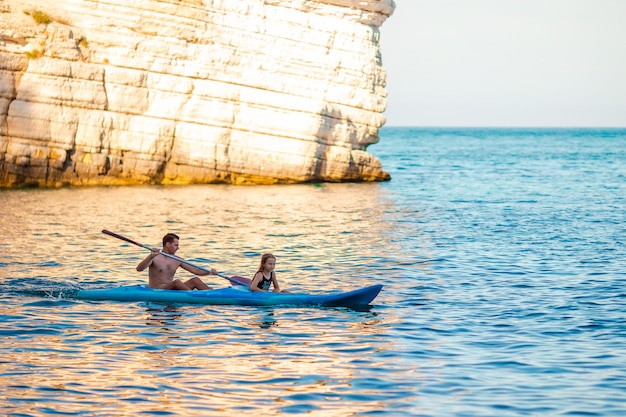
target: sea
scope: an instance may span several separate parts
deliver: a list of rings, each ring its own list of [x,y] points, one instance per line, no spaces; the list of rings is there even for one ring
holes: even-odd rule
[[[626,129],[488,128],[431,128],[385,127],[368,151],[380,158],[392,178],[389,182],[255,186],[203,185],[0,190],[0,416],[431,416],[503,417],[512,416],[626,416]],[[174,305],[148,302],[83,301],[75,298],[77,290],[146,283],[148,277],[135,266],[150,252],[102,233],[105,228],[146,245],[160,247],[162,235],[171,231],[181,236],[178,256],[228,275],[253,276],[263,252],[275,254],[280,286],[293,292],[328,293],[383,283],[383,292],[367,307],[223,306]],[[203,277],[213,288],[229,285],[221,277]],[[188,279],[192,275],[180,269],[176,277]]]

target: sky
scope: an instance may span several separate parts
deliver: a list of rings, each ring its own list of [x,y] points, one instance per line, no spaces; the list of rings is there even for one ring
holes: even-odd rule
[[[382,57],[387,73],[387,126],[600,127],[626,127],[626,0],[396,0],[396,11],[380,28]]]

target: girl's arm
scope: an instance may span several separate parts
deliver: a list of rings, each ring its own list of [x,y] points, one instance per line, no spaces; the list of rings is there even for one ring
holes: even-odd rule
[[[280,287],[276,278],[276,276],[275,272],[271,275],[272,284],[273,282],[274,292],[281,292]]]
[[[263,292],[265,291],[257,287],[259,282],[262,278],[262,274],[261,272],[257,272],[253,278],[249,286],[249,289],[253,292]]]

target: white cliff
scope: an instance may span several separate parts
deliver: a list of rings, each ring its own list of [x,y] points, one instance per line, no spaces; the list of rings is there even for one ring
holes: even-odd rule
[[[379,50],[379,28],[396,7],[391,0],[0,0],[0,187],[154,183],[161,184],[212,183],[286,183],[316,181],[379,181],[389,179],[377,158],[366,152],[367,145],[377,142],[386,103],[385,74]]]

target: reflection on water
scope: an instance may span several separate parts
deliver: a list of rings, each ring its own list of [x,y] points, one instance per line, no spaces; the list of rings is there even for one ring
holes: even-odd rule
[[[176,320],[182,316],[182,313],[178,312],[178,307],[174,306],[169,306],[162,308],[147,308],[147,319],[146,324],[150,326],[156,326],[166,330],[170,329],[176,325]]]
[[[0,227],[0,410],[8,415],[181,416],[286,415],[460,415],[494,417],[553,415],[624,416],[625,367],[622,352],[624,342],[624,195],[624,131],[504,130],[425,130],[399,129],[381,154],[395,179],[389,183],[242,187],[219,186],[143,187],[1,191]],[[99,233],[105,228],[156,247],[167,230],[181,235],[181,256],[229,274],[251,277],[263,252],[275,252],[281,286],[293,291],[347,290],[373,283],[386,284],[372,309],[228,307],[174,305],[79,301],[68,296],[79,287],[105,287],[146,282],[146,274],[134,270],[147,251]],[[211,286],[228,285],[222,278],[206,277]]]
[[[258,325],[262,329],[267,329],[271,327],[276,324],[276,322],[273,309],[267,311],[263,311],[259,314],[255,315],[251,317],[253,324]]]
[[[313,292],[346,290],[381,282],[371,271],[397,267],[392,255],[388,265],[381,265],[381,254],[390,254],[397,243],[389,238],[393,223],[384,219],[391,204],[379,184],[332,184],[261,187],[197,186],[173,187],[140,187],[10,191],[0,192],[6,210],[0,217],[0,251],[5,275],[0,284],[18,297],[33,297],[34,310],[2,306],[2,314],[13,314],[10,331],[5,322],[4,362],[0,363],[0,373],[10,378],[5,385],[8,401],[0,398],[0,407],[34,415],[43,415],[52,407],[58,414],[77,412],[81,405],[97,404],[97,415],[135,416],[139,414],[207,415],[304,413],[324,416],[337,407],[355,412],[382,408],[374,388],[367,388],[372,369],[385,369],[386,358],[371,366],[358,358],[386,349],[376,328],[380,323],[371,307],[358,310],[343,308],[328,309],[171,306],[148,303],[81,302],[70,299],[78,287],[98,287],[145,282],[148,276],[135,270],[136,264],[148,253],[144,250],[100,233],[102,229],[112,230],[142,243],[158,247],[163,234],[174,231],[182,238],[178,254],[201,266],[214,267],[222,272],[252,277],[262,253],[270,251],[278,257],[277,270],[281,285],[289,290]],[[204,277],[211,286],[225,286],[229,282],[215,277]],[[188,278],[186,271],[178,270],[179,278]]]
[[[359,400],[353,404],[350,395],[353,385],[365,383],[360,355],[368,355],[385,348],[375,336],[376,319],[351,311],[315,309],[264,310],[235,308],[223,311],[207,307],[187,306],[155,308],[133,303],[75,303],[64,304],[64,323],[56,325],[59,331],[45,330],[47,317],[43,313],[39,326],[34,326],[28,334],[15,335],[7,340],[4,349],[8,354],[0,365],[0,370],[7,378],[6,393],[13,407],[37,415],[46,415],[44,408],[27,402],[45,395],[44,403],[53,403],[56,414],[77,412],[76,404],[98,404],[96,415],[135,415],[140,412],[152,415],[171,413],[179,415],[212,415],[227,410],[250,409],[257,415],[277,415],[283,412],[329,411],[338,404],[350,404],[352,410],[369,410],[381,407],[376,400]],[[17,320],[38,321],[32,317],[24,317]],[[0,406],[9,406],[4,400],[0,400]]]
[[[284,287],[299,290],[319,290],[347,288],[369,284],[372,265],[382,253],[393,254],[396,243],[389,238],[393,223],[385,221],[385,213],[391,204],[379,184],[332,184],[320,186],[313,185],[266,187],[193,186],[183,187],[141,187],[6,191],[0,193],[6,211],[0,216],[1,257],[8,266],[7,276],[16,278],[37,276],[35,268],[45,268],[45,275],[61,280],[76,279],[85,283],[133,282],[145,280],[145,275],[134,272],[134,267],[147,254],[142,249],[104,235],[102,229],[112,230],[147,245],[160,247],[161,237],[167,232],[175,232],[182,238],[178,254],[203,266],[211,266],[228,274],[250,276],[255,272],[261,254],[268,251],[278,256],[277,270]]]

